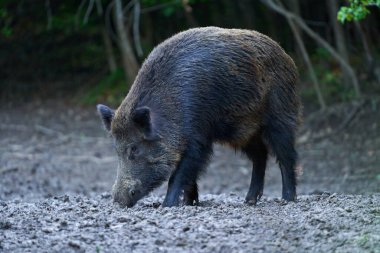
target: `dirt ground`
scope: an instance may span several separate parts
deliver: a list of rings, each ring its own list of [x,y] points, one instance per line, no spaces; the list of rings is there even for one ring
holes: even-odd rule
[[[116,158],[111,145],[111,141],[102,130],[95,108],[81,108],[60,102],[35,103],[16,107],[5,105],[0,107],[0,252],[306,252],[380,252],[380,100],[373,99],[365,102],[335,106],[327,112],[307,114],[298,138],[299,164],[300,171],[297,203],[285,203],[280,200],[281,186],[281,174],[273,158],[269,163],[263,198],[256,207],[244,205],[243,201],[248,188],[252,166],[246,158],[232,150],[216,145],[213,158],[206,174],[200,181],[200,205],[196,207],[162,208],[158,206],[165,194],[165,185],[130,209],[123,209],[112,203],[110,190],[116,175]]]

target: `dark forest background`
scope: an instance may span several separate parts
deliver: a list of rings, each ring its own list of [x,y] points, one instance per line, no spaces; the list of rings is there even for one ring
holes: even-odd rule
[[[48,99],[65,99],[82,104],[93,104],[99,101],[117,105],[126,94],[142,62],[154,47],[167,38],[178,32],[192,27],[207,26],[253,29],[268,35],[280,43],[283,48],[294,58],[299,69],[301,83],[300,90],[306,107],[312,109],[323,109],[333,104],[380,95],[380,10],[375,4],[365,6],[365,13],[346,18],[344,23],[338,21],[337,16],[341,6],[348,6],[349,2],[336,0],[291,0],[287,1],[263,0],[123,0],[22,0],[18,1],[0,0],[0,97],[2,101],[18,103],[22,101]]]

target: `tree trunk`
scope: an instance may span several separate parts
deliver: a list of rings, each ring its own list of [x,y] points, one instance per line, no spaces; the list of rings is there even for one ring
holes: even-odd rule
[[[107,60],[109,68],[110,73],[114,73],[116,71],[117,67],[116,61],[115,59],[113,47],[112,42],[108,34],[105,24],[103,20],[104,13],[103,8],[101,2],[101,0],[96,0],[96,3],[97,13],[99,17],[102,22],[102,28],[101,30],[103,42],[105,48]]]
[[[321,110],[325,110],[326,108],[326,103],[323,97],[319,83],[314,69],[311,63],[310,58],[307,52],[305,45],[301,36],[301,33],[299,28],[290,17],[286,17],[287,21],[289,24],[293,33],[299,48],[298,51],[299,53],[302,57],[308,69],[310,78],[312,82],[315,89],[320,106]],[[292,2],[298,2],[297,0],[293,0]]]
[[[118,35],[118,45],[120,49],[122,57],[123,67],[127,80],[128,84],[132,84],[138,72],[139,66],[133,51],[131,44],[130,39],[124,25],[124,21],[123,8],[121,0],[114,0],[115,6],[114,14],[117,33]]]
[[[106,54],[108,64],[110,73],[114,73],[117,69],[117,64],[115,59],[113,47],[111,39],[110,39],[107,31],[105,26],[103,24],[102,33],[103,43],[104,43]]]
[[[52,28],[52,12],[50,0],[45,0],[45,6],[47,14],[47,29],[49,32]]]
[[[380,82],[380,67],[376,62],[373,57],[370,49],[368,43],[367,39],[359,22],[357,21],[354,22],[354,23],[359,35],[362,42],[365,54],[365,56],[367,64],[367,69],[368,73],[376,79],[379,84]]]
[[[133,33],[134,43],[137,54],[139,58],[142,58],[143,56],[143,52],[140,39],[140,30],[139,32],[140,23],[141,7],[140,0],[135,0],[135,3],[133,9]]]
[[[299,2],[298,0],[289,0],[289,8],[291,12],[300,17],[301,17],[301,14]],[[294,27],[296,30],[294,33],[293,29],[293,34],[296,32],[300,37],[301,41],[303,41],[302,34],[302,30],[300,30],[298,26],[293,23]],[[304,56],[301,50],[300,46],[295,48],[296,53],[299,59],[300,58],[304,58]],[[289,20],[288,17],[287,20],[290,26]],[[290,28],[292,29],[294,28]]]
[[[354,71],[350,65],[345,61],[333,47],[320,36],[315,32],[311,29],[309,27],[300,17],[293,14],[277,4],[276,4],[271,0],[261,0],[264,4],[273,10],[281,14],[282,15],[291,19],[312,38],[329,52],[349,74],[352,81],[357,98],[361,98],[361,93],[357,77]]]
[[[335,43],[335,45],[341,57],[347,62],[349,62],[348,51],[347,52],[346,42],[342,26],[337,20],[338,4],[337,0],[327,0],[327,7],[329,14],[330,21],[333,27]],[[342,80],[346,85],[351,83],[349,74],[342,65],[341,65],[343,72],[343,76]]]

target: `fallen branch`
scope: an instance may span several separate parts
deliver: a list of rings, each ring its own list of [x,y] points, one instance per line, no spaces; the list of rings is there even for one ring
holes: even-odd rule
[[[10,124],[0,124],[0,129],[3,130],[7,130],[24,131],[30,131],[30,128],[24,125]]]
[[[16,171],[20,168],[16,167],[10,167],[8,168],[4,168],[0,169],[0,174],[6,173],[9,172]]]
[[[39,132],[49,136],[57,135],[61,136],[65,135],[62,132],[55,130],[49,128],[41,125],[39,125],[38,124],[34,126],[34,129]]]
[[[66,134],[60,131],[52,129],[42,125],[37,124],[31,127],[25,126],[27,125],[10,124],[6,124],[2,123],[1,125],[0,123],[0,130],[8,130],[15,131],[28,132],[32,132],[34,131],[38,133],[52,137],[57,137],[61,139],[65,140],[69,138],[81,139],[90,140],[95,140],[97,140],[95,141],[107,139],[103,137],[87,136],[83,136],[71,134]]]
[[[116,161],[116,157],[112,156],[101,157],[101,158],[89,155],[88,156],[84,155],[77,156],[71,155],[60,155],[54,154],[54,160],[57,161],[69,161],[78,163],[81,162],[92,162],[97,164],[101,164],[114,162]],[[41,158],[46,158],[47,154],[43,153],[44,154],[35,154],[16,152],[10,152],[12,153],[8,153],[14,158],[25,159],[35,160]],[[10,171],[12,168],[7,168],[5,169],[0,170],[0,172],[6,171]],[[14,170],[19,168],[14,168],[13,167],[13,171]]]

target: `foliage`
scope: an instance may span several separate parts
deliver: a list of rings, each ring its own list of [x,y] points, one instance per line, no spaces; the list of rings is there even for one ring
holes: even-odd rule
[[[380,0],[349,0],[349,5],[348,7],[344,6],[340,8],[339,12],[337,17],[340,22],[343,23],[347,20],[348,21],[358,21],[364,19],[370,12],[368,8],[368,6],[375,6],[380,7]]]
[[[342,82],[343,75],[341,70],[338,65],[331,56],[328,51],[323,48],[317,48],[312,56],[312,63],[316,72],[317,77],[320,82],[322,95],[326,98],[327,102],[333,103],[342,102],[346,102],[352,100],[355,96],[354,90]],[[302,95],[309,101],[314,101],[315,97],[315,90],[311,87],[302,90]],[[309,77],[301,68],[300,70],[301,76],[301,80],[305,81],[310,82]]]
[[[161,7],[160,9],[164,16],[169,17],[173,15],[178,9],[183,8],[183,5],[186,4],[192,5],[198,2],[206,2],[209,0],[141,0],[143,7]]]
[[[90,6],[94,1],[80,1],[76,0],[58,1],[51,0],[43,1],[28,1],[0,0],[0,38],[3,48],[0,53],[0,75],[6,79],[3,83],[16,79],[21,84],[9,85],[9,90],[16,90],[26,82],[31,87],[40,83],[48,83],[52,87],[73,91],[77,89],[83,92],[81,100],[87,103],[93,103],[103,99],[109,102],[116,101],[124,96],[128,89],[123,75],[120,70],[113,74],[107,74],[106,46],[102,38],[103,28],[108,32],[116,65],[120,65],[121,61],[116,32],[112,17],[112,0],[101,0],[103,12],[109,19],[107,24],[106,18],[98,15],[96,5]],[[287,52],[294,55],[296,47],[291,31],[282,17],[274,15],[259,1],[241,0],[237,1],[219,0],[141,0],[141,14],[139,27],[141,43],[145,56],[158,44],[175,33],[196,26],[218,26],[222,27],[255,29],[273,38],[282,45]],[[329,102],[333,100],[341,101],[349,99],[353,93],[341,80],[342,73],[340,69],[327,51],[318,49],[313,60],[319,80],[322,84],[323,94]],[[339,18],[343,21],[357,20],[368,14],[372,6],[380,6],[380,0],[349,0],[349,5],[340,9]],[[368,68],[363,64],[364,56],[360,39],[346,40],[349,51],[349,59],[359,77],[368,75],[368,81],[372,76],[365,74]],[[324,24],[331,27],[330,21],[324,14],[328,5],[321,5],[314,1],[309,0],[310,5],[300,4],[301,16],[318,24]],[[372,17],[366,23],[365,34],[370,46],[374,62],[378,62],[378,45],[370,45],[378,37],[378,25]],[[134,38],[132,22],[133,9],[126,8],[133,0],[123,0],[126,22],[130,37]],[[304,36],[307,51],[312,54],[316,49],[316,43]],[[320,26],[311,27],[322,36],[327,35]],[[71,80],[76,78],[86,80],[81,87]],[[331,33],[326,39],[330,44],[334,43]],[[368,87],[370,91],[380,92],[379,88]],[[379,12],[372,11],[373,17],[379,17]],[[354,27],[344,35],[352,35]],[[303,80],[309,81],[306,73]],[[364,81],[361,85],[372,84]],[[57,86],[61,83],[63,88]],[[311,7],[313,12],[308,12]]]
[[[179,0],[142,0],[142,5],[145,7],[151,7],[158,6],[158,5],[162,6],[161,10],[164,15],[164,16],[168,17],[174,14],[177,8],[178,9],[181,5],[181,1]]]
[[[0,24],[1,34],[5,37],[9,37],[11,36],[13,31],[10,25],[12,20],[10,15],[5,7],[0,7]]]
[[[369,239],[369,235],[365,233],[366,234],[364,234],[357,238],[356,242],[362,247],[366,247],[364,246],[368,243]]]
[[[100,82],[86,92],[86,94],[82,99],[81,97],[81,102],[85,104],[94,104],[101,101],[110,105],[116,105],[123,99],[127,92],[128,88],[125,84],[125,79],[123,70],[120,68],[113,73],[109,74],[103,78]]]

